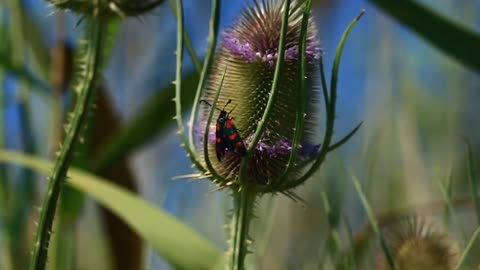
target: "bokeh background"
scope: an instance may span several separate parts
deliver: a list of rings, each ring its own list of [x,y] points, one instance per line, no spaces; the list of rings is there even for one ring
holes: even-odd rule
[[[283,196],[263,196],[251,233],[255,242],[252,254],[248,256],[249,269],[337,269],[336,262],[367,234],[369,222],[352,183],[352,176],[359,179],[377,216],[386,219],[411,214],[426,216],[440,224],[463,247],[477,226],[468,178],[466,137],[473,150],[475,167],[479,172],[480,148],[480,77],[478,73],[440,51],[366,0],[318,0],[312,8],[324,52],[324,62],[329,76],[336,47],[346,26],[365,7],[366,14],[353,30],[346,43],[340,70],[336,138],[348,133],[360,121],[365,122],[357,135],[337,152],[330,156],[321,171],[296,191],[306,203],[295,202]],[[207,181],[172,180],[177,176],[194,172],[175,132],[176,128],[168,110],[157,110],[158,114],[149,115],[147,126],[131,126],[139,117],[154,106],[173,107],[173,102],[155,103],[174,81],[176,24],[170,6],[166,2],[146,15],[119,21],[105,67],[94,119],[86,139],[87,150],[80,151],[76,166],[89,168],[97,173],[137,192],[144,198],[171,213],[223,249],[228,248],[224,224],[228,222],[227,213],[231,207],[228,192],[218,191]],[[6,0],[0,3],[0,76],[1,146],[51,159],[61,136],[59,119],[71,108],[74,98],[68,87],[55,83],[44,63],[54,61],[51,54],[57,52],[67,56],[78,47],[78,40],[82,35],[82,24],[77,25],[79,17],[69,12],[51,13],[55,10],[44,1]],[[171,269],[167,263],[86,196],[68,188],[64,193],[50,250],[49,269]],[[47,185],[41,176],[17,166],[2,166],[0,204],[0,270],[25,269],[34,232],[35,208],[40,204]],[[423,0],[418,2],[476,33],[480,33],[480,1]],[[186,29],[200,58],[205,55],[211,1],[184,0]],[[99,165],[111,143],[130,145],[117,137],[128,127],[130,137],[139,137],[131,149],[108,164]],[[222,1],[221,29],[228,27],[244,5],[244,1]],[[372,269],[378,246],[376,238],[372,237],[358,263],[358,269]],[[447,188],[456,213],[446,213],[440,186]],[[184,71],[186,79],[195,75],[195,67],[187,56]],[[480,265],[480,258],[469,258],[469,266]],[[473,247],[476,255],[480,250],[480,239]],[[194,84],[187,82],[185,87],[193,90]]]

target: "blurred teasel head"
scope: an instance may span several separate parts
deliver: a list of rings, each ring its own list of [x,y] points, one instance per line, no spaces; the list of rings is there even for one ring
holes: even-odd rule
[[[457,242],[453,239],[436,223],[423,217],[412,216],[404,218],[393,224],[384,228],[386,244],[391,253],[393,261],[397,270],[422,270],[426,269],[449,270],[455,269],[459,259],[460,251]],[[383,253],[378,255],[377,260],[377,270],[391,269],[390,268],[386,258]]]
[[[282,54],[279,50],[283,18],[287,1],[255,0],[248,5],[230,27],[222,33],[212,69],[203,96],[203,104],[200,108],[200,118],[196,125],[196,129],[201,138],[198,150],[204,149],[203,140],[207,128],[207,156],[201,155],[202,163],[208,162],[220,179],[215,179],[221,187],[238,184],[242,185],[247,183],[261,188],[266,186],[279,185],[279,181],[289,181],[298,175],[303,167],[317,155],[319,148],[318,136],[313,136],[317,130],[318,116],[318,105],[320,85],[319,60],[321,56],[321,50],[315,26],[308,12],[303,22],[306,4],[301,1],[292,1],[289,7],[284,49]],[[302,22],[307,26],[304,51],[305,59],[305,78],[304,85],[300,85],[300,54]],[[277,63],[283,53],[282,66],[275,97],[269,106]],[[256,132],[263,123],[264,127],[254,148],[251,145]],[[296,136],[298,143],[294,160],[290,160]],[[242,167],[242,161],[246,161],[244,177],[240,178]],[[245,160],[248,155],[246,149],[251,147],[250,159]],[[212,111],[216,112],[213,120],[208,118]],[[291,173],[285,174],[289,163]],[[263,118],[267,109],[269,117]],[[303,124],[297,125],[300,117]]]

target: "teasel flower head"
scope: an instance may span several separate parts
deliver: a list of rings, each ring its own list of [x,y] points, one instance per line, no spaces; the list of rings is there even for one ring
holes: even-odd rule
[[[231,103],[224,109],[232,120],[244,145],[248,148],[265,112],[270,95],[276,67],[283,15],[285,6],[283,1],[265,0],[261,2],[255,0],[252,4],[248,5],[233,25],[222,33],[220,43],[203,98],[209,105],[200,106],[200,116],[196,128],[199,135],[203,139],[212,105],[219,90],[217,105],[220,110],[231,99]],[[304,4],[293,0],[290,5],[288,23],[285,39],[285,48],[283,62],[283,69],[277,94],[264,130],[253,152],[251,159],[246,170],[246,180],[248,184],[263,187],[275,184],[283,175],[287,166],[292,149],[299,97],[299,65],[300,59],[299,50]],[[320,89],[319,62],[321,51],[315,26],[311,18],[309,18],[306,39],[306,75],[305,86],[306,104],[304,114],[304,128],[299,131],[301,135],[297,156],[289,176],[285,181],[298,175],[304,166],[318,153],[320,143],[314,140],[318,120],[316,107]],[[228,136],[218,138],[215,118],[209,123],[208,146],[208,156],[213,168],[222,179],[218,184],[222,187],[239,183],[239,173],[244,156],[233,148],[226,148],[220,162],[217,157],[216,140],[229,140]],[[203,141],[200,139],[199,149],[203,149]],[[205,163],[205,155],[200,156]]]
[[[436,223],[423,217],[411,216],[402,219],[395,223],[384,228],[384,232],[386,244],[390,251],[395,265],[395,269],[402,270],[422,270],[426,269],[449,270],[455,269],[460,255],[460,251],[457,242],[453,239]],[[382,252],[378,252],[376,270],[386,270],[390,268],[386,258]]]

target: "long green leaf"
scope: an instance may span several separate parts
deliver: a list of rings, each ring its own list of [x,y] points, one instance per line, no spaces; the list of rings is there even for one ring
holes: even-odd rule
[[[421,4],[411,0],[394,1],[388,0],[368,0],[388,14],[424,38],[433,45],[445,53],[453,57],[465,65],[480,73],[480,55],[478,51],[480,47],[480,35],[462,27],[456,24],[439,14]]]
[[[212,269],[222,257],[221,252],[211,243],[192,229],[172,216],[132,193],[120,188],[106,180],[81,170],[71,168],[68,173],[68,184],[92,197],[99,203],[110,210],[122,219],[147,242],[152,245],[153,249],[176,269]],[[31,156],[15,152],[0,150],[0,162],[6,162],[19,164],[44,174],[48,174],[53,163]]]

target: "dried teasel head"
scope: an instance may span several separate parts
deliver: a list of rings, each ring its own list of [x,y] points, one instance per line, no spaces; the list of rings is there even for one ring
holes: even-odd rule
[[[260,2],[255,0],[252,4],[248,5],[231,27],[223,32],[221,41],[203,98],[207,102],[211,104],[220,90],[217,106],[221,109],[230,99],[232,104],[225,108],[244,144],[248,147],[265,111],[270,94],[276,66],[283,14],[285,9],[284,1],[264,0]],[[255,149],[246,173],[248,182],[261,186],[272,184],[280,178],[284,172],[291,154],[299,95],[299,52],[301,28],[305,4],[293,0],[290,5],[283,68],[278,93],[265,129]],[[312,139],[318,119],[316,109],[320,86],[318,58],[322,57],[315,26],[311,18],[309,18],[306,42],[306,90],[305,124],[301,134],[300,146],[291,177],[295,177],[305,163],[317,154],[320,144]],[[216,122],[212,121],[209,127],[208,142],[208,155],[214,169],[224,180],[217,184],[224,186],[238,182],[240,165],[244,156],[233,148],[226,148],[220,162],[215,156],[217,155],[216,142]],[[196,126],[199,135],[202,139],[212,106],[202,105],[200,109],[200,119]],[[203,149],[202,140],[198,148]],[[200,157],[205,161],[205,155]],[[227,137],[220,140],[228,140]]]
[[[384,229],[385,240],[393,258],[396,270],[425,270],[429,269],[444,270],[450,270],[454,269],[459,259],[460,252],[457,242],[448,236],[437,223],[422,217],[415,216],[411,217],[407,217],[385,228]],[[390,268],[385,255],[379,251],[376,268],[378,270],[386,270]]]

